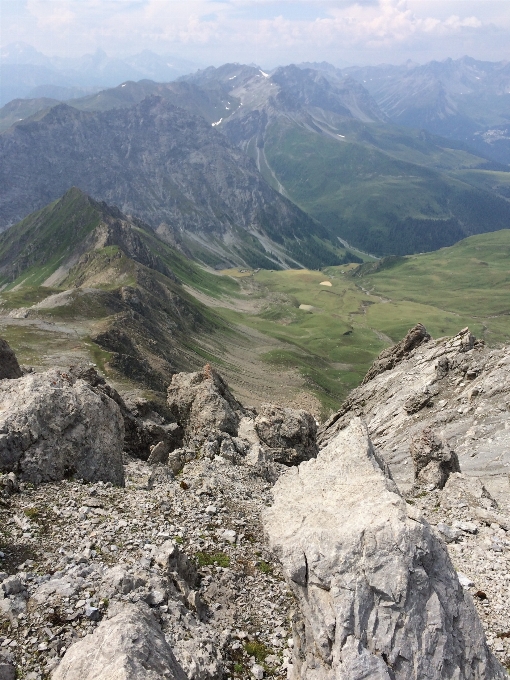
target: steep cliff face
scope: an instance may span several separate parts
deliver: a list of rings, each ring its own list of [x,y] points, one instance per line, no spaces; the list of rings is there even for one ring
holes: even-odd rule
[[[0,136],[0,228],[8,226],[57,198],[72,186],[78,186],[95,198],[118,206],[123,213],[140,217],[165,236],[180,235],[195,252],[215,253],[217,262],[224,256],[241,263],[252,252],[262,254],[272,246],[315,234],[326,238],[326,232],[298,208],[271,188],[258,172],[252,161],[202,118],[174,106],[161,97],[152,96],[133,107],[102,112],[82,112],[65,105],[59,105],[45,113],[42,118],[16,126]]]

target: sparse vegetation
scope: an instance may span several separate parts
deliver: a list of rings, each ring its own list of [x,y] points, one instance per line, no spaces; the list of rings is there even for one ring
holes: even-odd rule
[[[264,644],[258,641],[249,641],[244,644],[245,650],[249,657],[254,657],[257,662],[262,663],[268,655],[270,653],[270,649]]]
[[[273,572],[273,567],[267,562],[263,560],[261,560],[257,565],[258,568],[262,573],[267,574],[272,574]]]
[[[230,559],[228,555],[222,552],[212,553],[202,552],[198,552],[196,555],[197,562],[200,567],[211,566],[230,567]]]

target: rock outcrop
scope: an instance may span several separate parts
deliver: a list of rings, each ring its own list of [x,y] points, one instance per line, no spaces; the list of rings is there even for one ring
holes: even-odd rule
[[[434,535],[429,524],[402,498],[386,467],[374,449],[361,419],[353,419],[347,428],[333,437],[317,458],[290,470],[279,479],[274,489],[274,506],[265,512],[265,524],[271,545],[280,553],[286,579],[297,600],[300,612],[294,620],[294,655],[289,677],[298,680],[358,680],[369,678],[381,680],[505,679],[506,672],[489,650],[471,598],[462,588],[444,545]]]
[[[22,372],[15,354],[5,339],[0,338],[0,380],[5,379],[16,379],[22,376]]]
[[[442,489],[445,485],[451,473],[460,473],[459,461],[455,452],[451,450],[448,444],[444,441],[430,428],[425,428],[422,432],[416,435],[411,441],[410,450],[414,465],[415,486],[425,486],[429,491],[435,488]]]
[[[105,396],[113,400],[118,406],[123,417],[125,434],[123,446],[126,453],[134,457],[146,460],[150,457],[152,449],[158,445],[168,454],[182,439],[182,430],[176,423],[170,422],[154,409],[155,405],[143,397],[124,398],[100,375],[94,367],[79,365],[70,368],[68,372],[73,379],[80,379],[86,381],[97,394]]]
[[[180,373],[175,375],[168,389],[168,406],[172,417],[176,420],[182,440],[180,447],[173,450],[160,444],[151,451],[150,463],[167,463],[175,473],[181,469],[183,465],[194,457],[202,455],[211,458],[218,455],[232,462],[239,463],[243,462],[264,468],[272,479],[279,476],[273,465],[295,465],[317,455],[316,437],[317,427],[313,416],[305,411],[279,407],[271,404],[263,404],[259,413],[245,407],[234,398],[222,376],[207,364],[202,371],[194,373]]]
[[[174,376],[168,390],[168,406],[177,423],[183,428],[184,434],[183,442],[189,444],[194,442],[201,443],[207,433],[215,430],[236,436],[240,419],[245,413],[245,408],[233,397],[224,379],[207,364],[202,371],[194,373],[179,373]]]
[[[408,352],[393,368],[374,375],[352,391],[338,412],[319,428],[318,437],[319,448],[325,446],[349,423],[353,416],[361,416],[366,422],[371,439],[381,455],[390,466],[393,476],[399,485],[411,486],[414,480],[413,467],[409,449],[409,442],[426,428],[430,428],[457,454],[462,472],[484,478],[507,474],[510,461],[510,429],[505,427],[510,406],[510,356],[507,348],[489,348],[474,338],[468,329],[463,329],[459,334],[451,338],[428,340]]]
[[[72,646],[65,654],[60,664],[52,675],[52,680],[159,680],[163,678],[169,680],[189,680],[177,661],[149,607],[145,603],[127,604],[113,617],[103,621],[93,635],[87,636]]]
[[[119,408],[115,401],[104,394],[99,394],[85,381],[56,370],[51,370],[46,373],[27,375],[16,380],[5,380],[0,382],[0,472],[15,472],[21,480],[36,484],[75,477],[91,482],[100,480],[118,485],[124,484],[122,456],[124,433],[123,419]]]
[[[431,338],[426,329],[421,323],[409,330],[405,337],[395,345],[382,351],[374,362],[364,378],[362,384],[365,384],[378,375],[393,368],[415,349],[424,343],[429,341]]]
[[[316,441],[317,427],[315,420],[312,415],[305,411],[281,407],[270,404],[262,404],[255,421],[255,430],[261,442],[273,450],[273,457],[275,461],[286,465],[295,465],[305,460],[316,457],[318,450]]]

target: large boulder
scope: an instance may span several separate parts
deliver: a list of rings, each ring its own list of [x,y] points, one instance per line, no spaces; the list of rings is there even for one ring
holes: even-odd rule
[[[22,376],[22,372],[14,352],[5,339],[0,338],[0,380],[5,379],[16,379]]]
[[[57,370],[51,370],[42,374],[32,373],[16,380],[5,380],[0,382],[0,472],[15,472],[21,480],[36,483],[55,481],[74,476],[89,482],[104,481],[123,486],[124,478],[122,455],[124,435],[124,425],[121,412],[116,402],[104,394],[97,393],[87,382]]]
[[[187,680],[187,676],[176,659],[149,607],[142,602],[135,604],[127,604],[113,617],[102,622],[94,633],[88,635],[70,647],[51,677],[55,680]]]
[[[145,460],[149,459],[152,448],[161,444],[160,448],[164,449],[166,455],[182,440],[182,431],[176,423],[170,422],[156,410],[156,404],[138,395],[121,396],[97,371],[94,367],[86,365],[76,365],[69,368],[68,375],[75,379],[80,379],[86,382],[100,395],[105,395],[117,403],[121,412],[124,422],[125,435],[124,440],[124,451],[131,456]]]
[[[209,433],[214,430],[227,433],[236,437],[241,417],[246,413],[244,408],[233,396],[223,378],[207,364],[202,371],[193,373],[180,373],[173,376],[172,381],[168,389],[168,406],[172,415],[183,430],[185,443],[195,442],[199,443],[203,442]]]
[[[281,476],[274,489],[274,505],[265,512],[265,524],[271,547],[279,552],[287,582],[295,595],[300,613],[295,617],[293,663],[289,678],[306,680],[502,680],[508,676],[488,648],[482,627],[470,596],[461,586],[445,547],[434,535],[428,523],[401,496],[385,465],[375,452],[363,422],[357,417],[321,451],[316,459],[305,462]]]
[[[273,459],[277,462],[287,465],[296,465],[303,461],[316,457],[318,450],[316,442],[317,426],[315,419],[307,411],[280,407],[272,404],[262,404],[254,423],[256,432],[261,442],[273,450]]]

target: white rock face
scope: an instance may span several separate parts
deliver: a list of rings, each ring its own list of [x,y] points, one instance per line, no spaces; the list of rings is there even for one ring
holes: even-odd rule
[[[435,538],[428,523],[402,498],[385,465],[373,450],[365,425],[356,417],[313,459],[291,469],[278,480],[274,489],[274,505],[265,512],[265,524],[271,545],[280,553],[286,578],[298,601],[300,613],[294,621],[294,648],[291,678],[295,680],[490,680],[507,678],[506,672],[488,649],[482,628],[470,596],[463,590],[443,544]]]
[[[148,606],[142,603],[135,604],[126,604],[117,615],[102,622],[95,633],[87,636],[73,645],[65,654],[60,664],[51,676],[55,680],[188,680],[186,675],[176,660],[172,651]]]
[[[56,370],[51,370],[46,373],[30,374],[15,380],[0,380],[0,471],[7,472],[14,471],[22,480],[38,484],[42,482],[57,481],[69,476],[73,476],[89,481],[109,481],[116,485],[124,484],[122,453],[124,437],[124,424],[119,406],[107,396],[94,391],[88,383]]]
[[[412,349],[400,357],[394,355],[402,343],[387,351],[397,363],[381,366],[381,360],[376,360],[363,383],[352,391],[338,412],[319,429],[318,438],[319,448],[325,447],[356,415],[362,417],[367,424],[372,441],[389,466],[400,488],[414,483],[412,459],[409,451],[411,439],[429,427],[457,454],[462,472],[487,480],[502,474],[506,478],[510,461],[510,428],[506,427],[510,408],[510,354],[507,346],[496,350],[477,342],[465,328],[457,336],[428,341]]]

